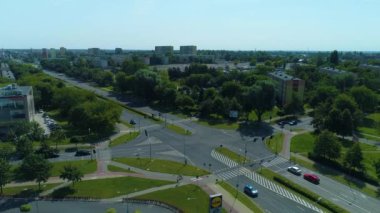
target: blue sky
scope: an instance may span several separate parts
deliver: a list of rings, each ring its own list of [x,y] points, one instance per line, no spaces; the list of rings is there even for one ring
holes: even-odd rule
[[[111,49],[118,47],[125,49],[154,49],[154,45],[172,45],[177,49],[182,45],[197,45],[199,49],[260,50],[339,50],[380,51],[380,0],[374,0],[0,0],[0,48],[58,48],[62,46],[69,48],[80,48],[97,47]]]

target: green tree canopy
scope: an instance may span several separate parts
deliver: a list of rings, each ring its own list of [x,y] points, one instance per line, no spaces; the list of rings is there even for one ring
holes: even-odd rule
[[[77,167],[70,164],[64,166],[63,171],[61,171],[60,178],[64,180],[68,180],[68,181],[72,182],[73,186],[76,182],[80,182],[84,175],[82,171]]]
[[[320,133],[317,137],[315,141],[315,145],[314,147],[313,154],[320,157],[328,159],[336,159],[340,157],[341,145],[334,134],[331,132],[325,130]]]
[[[51,171],[52,165],[43,156],[39,155],[31,154],[26,157],[22,162],[19,170],[21,173],[22,177],[23,177],[28,180],[35,180],[38,184],[40,190],[40,186],[41,182],[46,182],[50,176],[51,175]]]
[[[364,169],[364,167],[362,163],[363,157],[360,145],[358,144],[360,143],[354,143],[354,144],[347,152],[344,159],[344,164],[349,167],[352,168],[362,170]]]
[[[5,160],[0,158],[0,196],[3,192],[3,188],[6,184],[11,182],[12,175],[11,170],[11,166],[8,161]]]

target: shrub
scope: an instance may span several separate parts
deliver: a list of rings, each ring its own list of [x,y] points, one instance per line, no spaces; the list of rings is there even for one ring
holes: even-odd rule
[[[25,204],[20,206],[20,211],[23,212],[30,212],[32,208],[33,207],[29,204]]]

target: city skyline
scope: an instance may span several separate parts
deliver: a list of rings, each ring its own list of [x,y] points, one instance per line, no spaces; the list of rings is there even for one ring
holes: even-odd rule
[[[380,51],[380,31],[375,26],[380,21],[380,17],[375,10],[380,7],[380,3],[372,0],[340,0],[330,1],[325,0],[313,1],[289,0],[285,2],[276,0],[265,1],[261,0],[241,0],[235,1],[227,0],[202,2],[202,1],[147,0],[141,1],[133,0],[126,2],[119,0],[109,2],[98,0],[93,1],[85,0],[80,1],[66,0],[59,1],[49,0],[40,0],[31,2],[23,0],[10,1],[6,0],[1,3],[0,25],[2,29],[0,36],[0,48],[9,49],[23,49],[58,48],[62,46],[71,49],[86,49],[90,47],[98,47],[102,49],[113,49],[117,47],[130,50],[153,50],[154,46],[171,45],[176,50],[182,45],[196,45],[198,49],[235,50],[286,50],[309,51],[328,51],[334,49],[342,51]]]

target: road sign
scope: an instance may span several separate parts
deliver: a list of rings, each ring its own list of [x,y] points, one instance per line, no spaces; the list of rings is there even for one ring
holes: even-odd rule
[[[209,204],[209,212],[212,213],[221,213],[222,211],[222,195],[221,193],[217,193],[219,194],[210,195]]]

